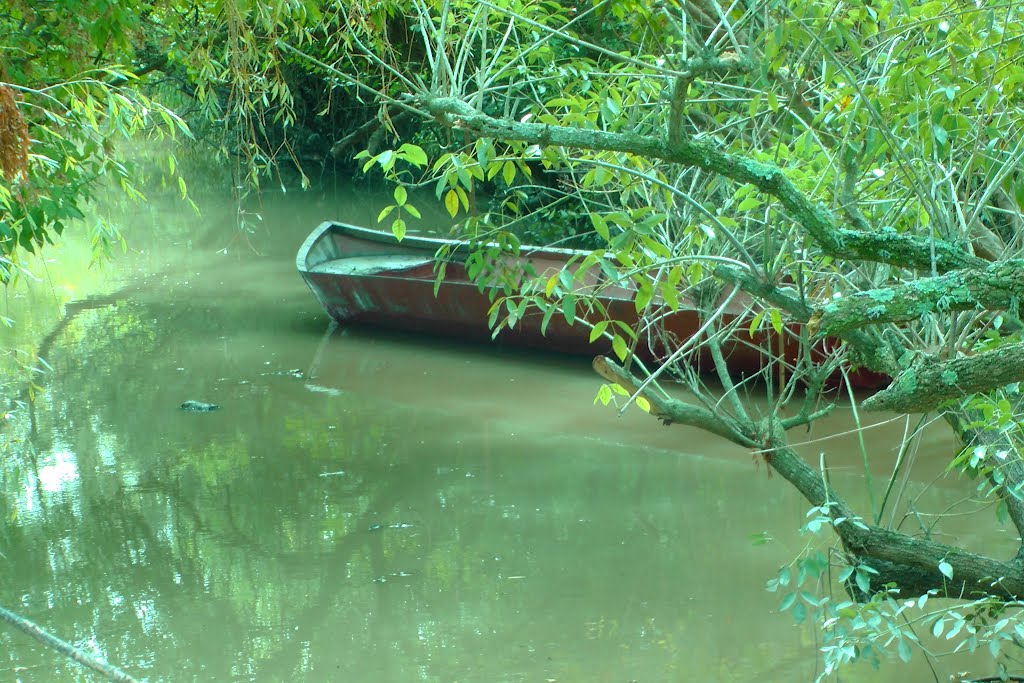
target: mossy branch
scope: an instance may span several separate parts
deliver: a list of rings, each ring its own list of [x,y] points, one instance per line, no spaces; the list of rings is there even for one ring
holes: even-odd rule
[[[861,405],[865,411],[925,412],[938,408],[942,403],[1024,380],[1024,343],[1014,343],[983,353],[959,357],[946,361],[940,361],[927,357],[922,357],[898,375],[889,387],[866,399]]]
[[[1006,600],[1015,600],[1024,594],[1024,565],[1017,560],[1003,561],[964,551],[959,548],[858,522],[848,505],[842,501],[821,475],[791,448],[785,445],[777,445],[764,453],[772,468],[790,483],[813,505],[827,508],[835,529],[846,550],[880,572],[872,581],[872,587],[879,589],[893,581],[908,595],[915,595],[938,589],[941,595],[957,598],[993,595]],[[947,578],[937,569],[943,560],[953,567],[953,581]],[[780,436],[776,435],[772,441],[778,443]]]
[[[968,310],[1015,311],[1024,296],[1024,260],[1016,259],[993,263],[981,269],[951,271],[941,276],[921,278],[897,286],[859,292],[831,301],[817,309],[811,321],[811,333],[825,336],[840,335],[850,330],[872,324],[908,322],[930,313]]]
[[[673,142],[654,137],[635,134],[580,129],[575,127],[525,122],[488,116],[457,98],[422,95],[414,98],[415,106],[429,112],[443,125],[466,131],[477,137],[494,137],[540,145],[592,150],[625,152],[713,172],[741,183],[748,183],[777,199],[793,218],[828,255],[841,259],[887,263],[892,265],[945,272],[968,267],[983,267],[988,263],[956,245],[940,240],[930,240],[889,230],[871,232],[839,228],[834,215],[823,205],[814,202],[794,185],[779,167],[723,151],[713,144],[686,138]]]

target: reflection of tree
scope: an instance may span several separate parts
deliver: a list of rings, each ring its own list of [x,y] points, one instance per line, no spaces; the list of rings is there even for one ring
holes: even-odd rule
[[[184,312],[128,302],[114,310],[83,316],[67,327],[63,347],[53,356],[51,390],[44,402],[37,438],[41,451],[73,453],[78,478],[54,494],[37,493],[46,506],[43,516],[24,516],[18,526],[4,533],[3,543],[22,571],[8,575],[9,590],[17,585],[38,609],[47,593],[68,613],[88,609],[79,620],[77,637],[102,642],[113,634],[123,634],[123,661],[139,656],[138,646],[158,636],[174,648],[191,649],[179,638],[198,622],[239,636],[229,645],[241,658],[255,661],[279,653],[291,637],[289,611],[312,611],[301,619],[315,619],[319,610],[330,609],[331,600],[309,602],[312,595],[337,590],[330,580],[344,574],[354,554],[376,538],[366,532],[375,517],[401,495],[395,481],[419,482],[424,475],[380,477],[377,448],[367,439],[380,430],[358,413],[341,422],[340,436],[314,426],[327,419],[287,404],[292,397],[283,378],[259,379],[264,366],[247,357],[221,369],[233,384],[232,417],[186,415],[176,410],[176,402],[160,400],[170,392],[163,381],[177,376],[176,365],[222,334],[245,327],[248,311]],[[340,505],[326,494],[328,481],[317,476],[324,462],[343,462],[346,470],[365,472],[347,504]],[[310,511],[322,510],[357,515],[348,520],[339,544],[323,553],[324,519]],[[167,598],[182,592],[210,595],[211,600],[182,613]],[[225,392],[212,376],[198,376],[188,389],[182,380],[180,391]],[[405,454],[395,450],[393,474],[404,467]],[[268,627],[262,634],[250,629],[252,619]],[[354,450],[344,441],[362,433]],[[222,662],[220,646],[208,660]],[[286,391],[269,392],[271,381]],[[295,573],[309,574],[307,581],[296,580]]]
[[[744,478],[711,476],[702,465],[700,490],[681,497],[674,482],[698,477],[691,470],[660,478],[653,461],[633,461],[576,440],[508,442],[490,438],[464,413],[435,411],[428,400],[402,406],[386,390],[315,394],[288,374],[271,374],[309,362],[268,356],[260,345],[279,331],[243,303],[206,308],[202,301],[183,305],[126,301],[111,309],[83,315],[55,347],[50,388],[40,407],[37,442],[43,469],[60,453],[72,458],[76,476],[58,489],[38,487],[45,513],[27,511],[22,484],[39,478],[8,463],[3,480],[20,524],[0,532],[13,571],[4,574],[2,598],[23,595],[26,614],[70,623],[63,634],[81,644],[93,639],[109,648],[108,658],[151,680],[216,679],[242,675],[258,680],[321,679],[403,680],[421,664],[432,673],[527,671],[583,681],[608,663],[625,670],[663,668],[680,661],[670,644],[704,637],[706,614],[685,602],[665,601],[684,585],[704,585],[690,556],[718,536],[704,515]],[[365,352],[337,375],[355,385],[378,382],[389,358]],[[177,410],[183,398],[210,399],[224,406],[219,413],[196,415]],[[12,664],[28,663],[37,653],[20,645],[10,653]],[[744,568],[717,568],[723,582],[738,584]],[[594,657],[567,658],[559,647],[578,648]],[[621,607],[607,598],[625,590],[631,597]]]

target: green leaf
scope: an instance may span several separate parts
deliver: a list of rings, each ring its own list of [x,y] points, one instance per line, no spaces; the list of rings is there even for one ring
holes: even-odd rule
[[[792,611],[792,616],[796,624],[801,624],[805,621],[807,614],[807,607],[803,602],[795,604]]]
[[[402,186],[397,186],[394,191],[393,195],[396,202],[398,206],[404,206],[406,202],[407,198],[407,190]]]
[[[934,623],[931,631],[933,636],[937,638],[942,634],[944,627],[944,619],[939,618]]]
[[[749,335],[752,339],[754,337],[757,330],[760,326],[763,319],[767,311],[768,310],[764,309],[757,313],[753,319],[750,325],[749,330]]]
[[[791,581],[791,569],[787,566],[779,569],[778,576],[779,585],[784,586],[788,586]]]
[[[542,336],[546,336],[546,330],[554,313],[557,310],[555,306],[551,304],[547,305],[542,319],[541,328],[541,332]]]
[[[946,634],[945,639],[950,640],[956,637],[966,624],[966,621],[962,617],[951,612],[950,615],[957,617],[952,629]]]
[[[510,186],[514,180],[516,171],[514,163],[511,161],[505,161],[502,168],[502,177],[506,184]]]
[[[380,213],[377,218],[378,223],[382,222],[396,207],[393,205],[389,205],[384,207]]]
[[[855,582],[859,589],[865,594],[870,594],[871,590],[869,574],[865,571],[858,569],[855,575]]]
[[[439,265],[433,288],[433,294],[436,299],[440,286],[444,279],[446,271],[447,263],[442,261]]]
[[[573,325],[576,318],[576,297],[571,294],[567,294],[562,301],[562,310],[564,318],[569,325]]]
[[[404,220],[399,218],[392,222],[392,232],[399,241],[403,239],[406,233],[406,224]]]
[[[560,272],[554,274],[549,277],[545,286],[545,296],[550,298],[559,282]]]
[[[459,198],[457,194],[453,189],[449,189],[445,196],[444,205],[450,216],[454,218],[458,212],[459,206]]]
[[[598,338],[602,335],[608,326],[608,321],[602,320],[595,324],[589,335],[589,342],[592,343]]]
[[[612,391],[608,384],[602,384],[594,401],[595,405],[599,400],[604,405],[608,405],[612,398]]]
[[[406,161],[418,167],[425,166],[429,160],[423,149],[416,145],[408,143],[404,143],[399,149],[399,152]]]
[[[953,569],[950,563],[945,561],[941,561],[938,566],[939,571],[944,575],[947,579],[952,580],[953,576]]]
[[[783,331],[782,326],[782,320],[780,310],[773,308],[770,311],[770,316],[771,324],[774,330],[777,334],[781,335]]]
[[[650,403],[647,399],[642,396],[636,396],[635,401],[636,405],[643,411],[647,413],[651,413],[651,407]]]
[[[747,211],[759,207],[762,203],[759,197],[753,196],[749,196],[741,202],[737,208],[738,211]]]
[[[678,310],[679,306],[678,295],[678,291],[675,285],[670,280],[662,280],[659,287],[662,297],[669,308],[674,311]]]
[[[912,651],[908,639],[904,638],[900,638],[898,642],[897,650],[899,658],[905,663],[910,662],[912,655]]]
[[[619,335],[615,333],[612,342],[613,351],[620,361],[625,361],[628,355],[628,348],[624,339]]]
[[[489,311],[488,327],[494,329],[496,325],[498,317],[502,309],[501,304],[502,299],[497,299],[492,305]]]
[[[476,157],[478,162],[482,168],[486,168],[493,159],[495,155],[494,147],[490,139],[481,139],[477,141],[477,153]]]
[[[643,312],[646,308],[653,298],[653,289],[649,282],[645,280],[641,280],[638,286],[635,299],[635,307],[638,312]]]
[[[591,212],[589,215],[595,230],[599,236],[606,241],[610,240],[607,222],[600,214]]]

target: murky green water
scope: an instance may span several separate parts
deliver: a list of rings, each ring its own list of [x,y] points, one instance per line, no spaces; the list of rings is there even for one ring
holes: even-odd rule
[[[762,586],[808,540],[795,534],[807,507],[781,480],[754,466],[750,454],[690,430],[660,427],[641,414],[615,415],[592,404],[598,383],[586,362],[361,330],[327,332],[328,322],[293,269],[294,250],[312,227],[326,216],[369,223],[379,208],[354,197],[318,202],[298,198],[266,208],[266,229],[250,237],[256,252],[232,237],[229,215],[210,208],[192,239],[161,230],[165,222],[197,221],[180,206],[153,205],[142,211],[156,246],[136,230],[133,253],[102,273],[78,274],[99,291],[130,284],[128,292],[73,308],[60,323],[60,301],[75,296],[75,279],[51,264],[41,284],[8,294],[7,313],[23,320],[7,343],[44,338],[51,370],[39,379],[46,392],[7,423],[4,433],[0,602],[148,681],[590,682],[667,681],[809,681],[817,671],[814,630],[796,627]],[[79,667],[7,628],[0,630],[0,681],[90,681]],[[859,477],[855,437],[808,445],[811,453],[827,450],[841,477]],[[856,668],[846,680],[903,681],[928,672],[919,657],[915,667]],[[873,452],[890,453],[904,426],[896,424],[866,433]],[[950,482],[928,494],[940,505],[965,495],[961,484]],[[220,411],[202,415],[177,409],[187,398],[218,403]],[[808,436],[809,440],[850,428],[848,416],[840,416]],[[938,464],[952,447],[940,434],[926,444]],[[990,549],[1000,538],[961,528]],[[754,547],[749,538],[765,530],[776,542]]]

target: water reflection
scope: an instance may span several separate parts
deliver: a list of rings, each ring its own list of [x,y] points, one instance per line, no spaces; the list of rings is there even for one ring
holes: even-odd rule
[[[273,681],[805,681],[815,676],[814,631],[795,627],[762,585],[807,542],[793,532],[807,507],[781,482],[756,469],[748,454],[689,430],[660,428],[633,411],[620,418],[593,404],[597,381],[584,362],[366,331],[344,330],[324,338],[325,319],[291,267],[292,253],[312,219],[260,250],[274,257],[226,259],[190,251],[173,272],[104,306],[78,310],[52,346],[46,393],[17,419],[28,440],[10,443],[3,467],[0,601],[149,681],[232,680]],[[3,631],[0,680],[81,680],[81,671],[15,634]],[[222,410],[201,415],[177,409],[187,399],[218,403]],[[896,667],[888,678],[860,669],[847,680],[895,680],[908,672]],[[886,450],[898,424],[870,436],[873,449]],[[749,537],[768,530],[777,542],[753,548]],[[857,478],[855,456],[837,462]]]

